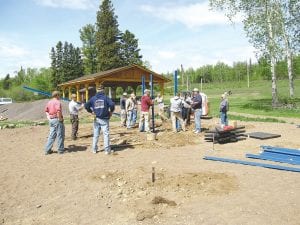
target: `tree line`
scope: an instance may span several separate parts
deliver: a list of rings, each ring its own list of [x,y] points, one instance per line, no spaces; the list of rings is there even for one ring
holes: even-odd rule
[[[293,56],[300,52],[300,1],[296,0],[257,0],[253,1],[245,0],[210,0],[210,4],[213,9],[223,11],[231,21],[238,14],[242,16],[242,20],[246,34],[253,46],[260,51],[260,55],[266,58],[270,64],[272,87],[272,106],[276,108],[278,104],[277,77],[276,65],[278,61],[285,59],[287,63],[287,70],[289,81],[289,94],[292,99],[294,96],[294,91]]]
[[[271,65],[267,58],[262,57],[258,59],[258,61],[254,63],[250,60],[246,61],[233,62],[233,65],[229,65],[223,62],[219,62],[213,65],[205,65],[198,68],[189,68],[185,70],[182,68],[178,68],[179,73],[180,77],[179,84],[184,84],[185,86],[187,82],[192,83],[198,83],[202,82],[204,83],[219,82],[219,83],[231,81],[238,82],[242,81],[246,81],[249,77],[250,81],[261,80],[272,80]],[[277,79],[283,80],[284,79],[288,79],[287,62],[286,60],[281,60],[276,63]],[[292,72],[295,78],[300,75],[300,55],[298,55],[293,57],[292,64],[293,71]],[[168,73],[164,75],[172,79],[173,77],[173,73]]]
[[[97,12],[96,24],[88,24],[79,30],[82,45],[81,52],[79,48],[75,48],[72,44],[67,42],[63,46],[61,40],[57,43],[56,47],[51,49],[51,62],[52,76],[51,81],[54,88],[58,84],[64,82],[89,74],[91,74],[133,64],[143,65],[142,57],[138,44],[138,39],[135,38],[135,35],[128,30],[120,32],[117,17],[114,12],[114,8],[111,0],[103,0]]]

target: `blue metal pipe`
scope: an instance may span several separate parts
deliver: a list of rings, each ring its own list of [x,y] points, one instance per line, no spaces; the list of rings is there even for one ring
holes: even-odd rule
[[[174,96],[177,94],[178,90],[178,72],[176,69],[174,72]]]
[[[300,157],[300,151],[298,150],[290,151],[292,150],[284,150],[272,148],[269,149],[267,148],[262,150],[264,150],[264,152],[272,152],[282,154],[294,156],[296,156]]]
[[[284,163],[286,163],[294,165],[300,165],[300,161],[296,161],[285,159],[279,157],[277,158],[278,157],[273,157],[265,155],[260,155],[250,154],[246,154],[247,159],[248,158],[251,158],[265,160],[277,162]]]
[[[150,78],[151,92],[151,97],[152,101],[154,98],[154,94],[153,87],[154,89],[153,84],[153,76],[154,75],[150,74]],[[152,107],[152,131],[154,134],[155,130],[155,125],[154,110],[154,105],[153,103],[151,109]]]
[[[218,161],[232,163],[246,165],[262,167],[267,168],[281,170],[289,171],[294,172],[300,172],[300,168],[288,167],[275,165],[269,164],[259,163],[247,161],[238,160],[223,158],[215,157],[205,156],[203,159],[207,160]]]
[[[145,85],[145,77],[146,76],[142,75],[142,95],[144,95]]]
[[[279,159],[288,160],[296,162],[299,162],[300,164],[300,157],[298,156],[291,155],[278,153],[272,152],[268,152],[264,151],[264,152],[260,154],[260,155],[268,157],[279,158]]]
[[[40,94],[48,97],[52,97],[52,94],[50,92],[46,92],[41,90],[36,89],[26,86],[21,87],[26,90]],[[66,101],[70,101],[70,99],[66,98],[60,97],[61,100]]]
[[[300,150],[296,149],[286,148],[277,147],[269,146],[263,146],[262,144],[261,148],[265,151],[269,151],[276,152],[283,154],[287,154],[300,156]]]

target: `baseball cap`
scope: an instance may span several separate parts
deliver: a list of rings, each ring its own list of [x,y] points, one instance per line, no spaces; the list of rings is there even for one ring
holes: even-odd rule
[[[102,84],[98,86],[97,91],[99,92],[104,91],[104,86]]]

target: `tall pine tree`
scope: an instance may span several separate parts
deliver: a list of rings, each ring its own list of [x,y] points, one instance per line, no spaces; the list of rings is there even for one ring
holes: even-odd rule
[[[97,69],[97,59],[96,40],[96,33],[95,26],[91,24],[88,24],[81,29],[80,30],[80,38],[83,44],[82,48],[82,52],[84,56],[83,61],[85,74],[92,74],[97,72],[96,67]]]
[[[72,43],[65,42],[63,46],[60,40],[56,46],[56,52],[54,48],[51,49],[51,68],[52,72],[51,77],[51,81],[54,88],[56,88],[58,84],[64,82],[83,76],[83,63],[81,57],[81,52],[79,48],[75,48]]]
[[[140,50],[138,47],[138,39],[136,39],[134,34],[127,30],[122,34],[122,36],[121,40],[123,65],[128,65],[135,64],[142,65],[143,63],[141,59],[143,57],[139,54]]]
[[[121,49],[120,36],[121,35],[118,26],[117,16],[115,15],[113,6],[110,0],[103,0],[99,10],[97,13],[96,31],[96,37],[97,59],[98,63],[97,64],[97,71],[103,71],[119,67],[122,65]]]

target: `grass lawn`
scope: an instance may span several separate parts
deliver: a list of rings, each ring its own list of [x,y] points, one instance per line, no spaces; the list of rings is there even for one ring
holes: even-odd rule
[[[272,99],[271,92],[271,81],[259,81],[251,82],[249,89],[245,80],[243,83],[239,82],[232,82],[207,84],[203,84],[202,91],[208,96],[210,104],[210,115],[215,116],[219,116],[219,109],[220,97],[223,92],[231,90],[232,95],[228,96],[229,101],[230,105],[230,109],[229,113],[232,112],[243,113],[247,114],[260,115],[266,117],[281,117],[300,118],[300,79],[294,81],[295,91],[295,96],[293,100],[289,99],[289,93],[288,80],[280,80],[277,82],[278,94],[279,99],[283,106],[277,109],[272,109],[271,104]],[[192,88],[196,87],[200,89],[200,84],[193,84]],[[169,97],[166,97],[166,102],[168,102]],[[291,108],[290,106],[293,104],[295,107]]]

